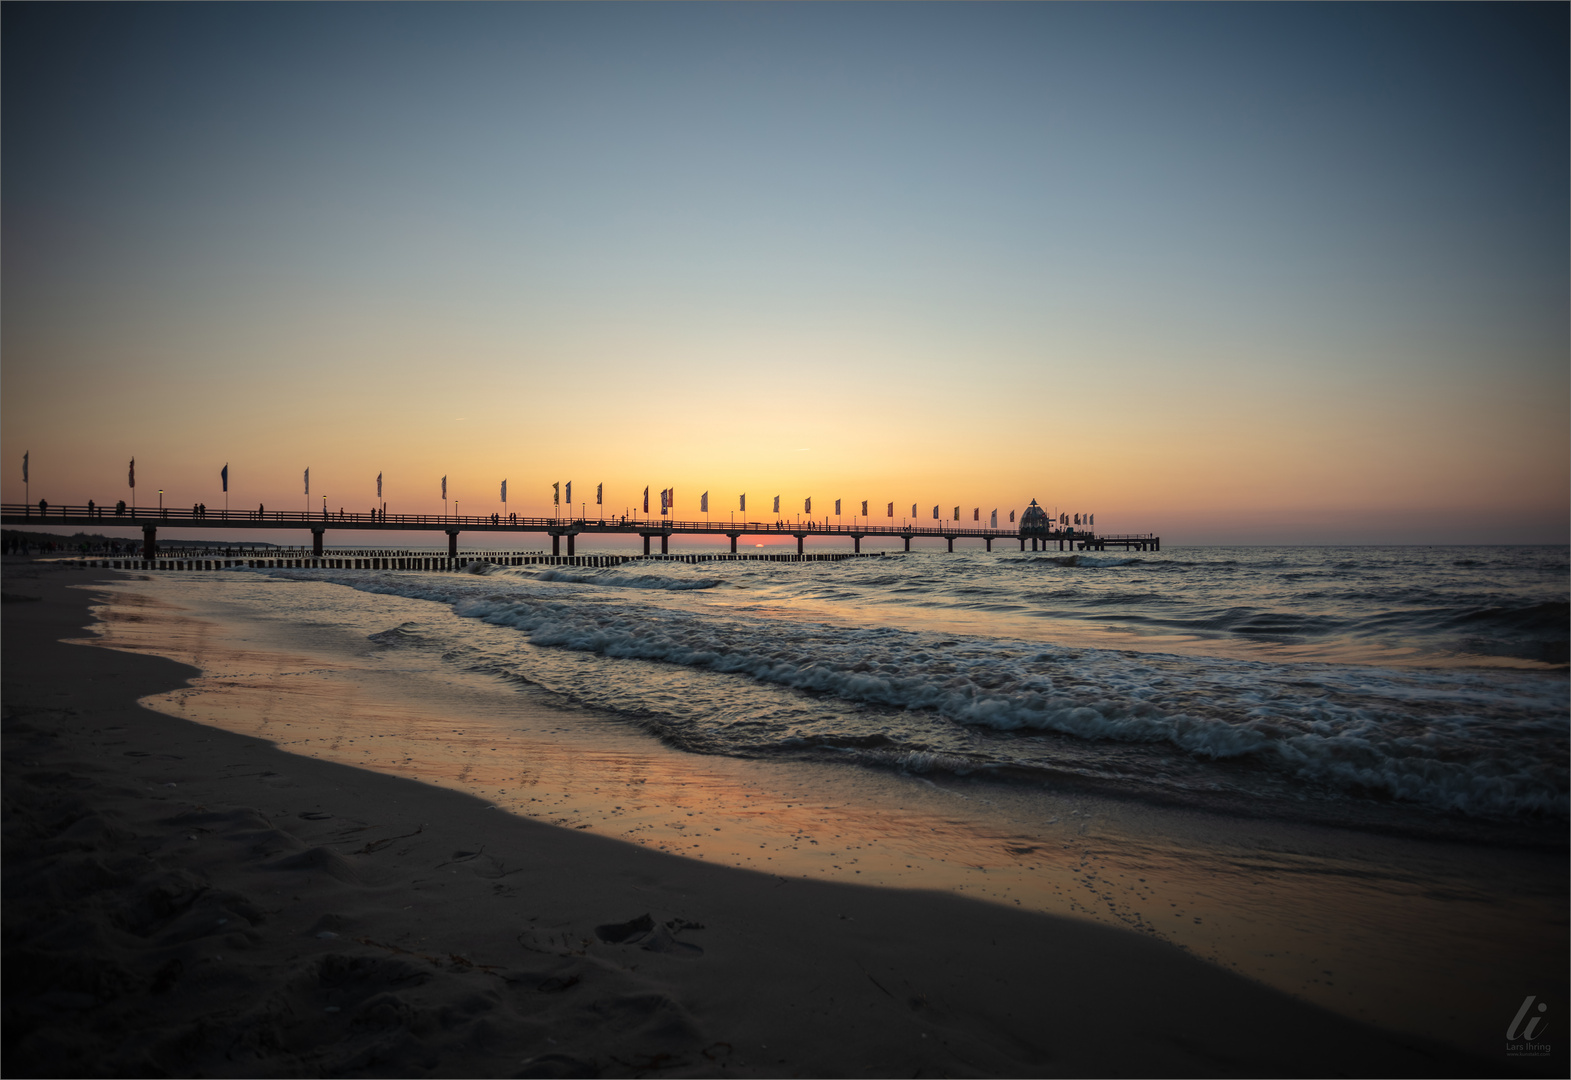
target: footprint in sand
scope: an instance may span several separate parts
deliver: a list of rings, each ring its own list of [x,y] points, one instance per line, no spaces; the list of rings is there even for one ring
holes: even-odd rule
[[[696,958],[703,955],[703,949],[695,944],[679,940],[676,935],[685,930],[703,929],[702,925],[675,918],[656,925],[650,914],[646,913],[636,918],[622,923],[603,924],[595,928],[595,934],[603,943],[635,945],[644,950],[690,958]]]

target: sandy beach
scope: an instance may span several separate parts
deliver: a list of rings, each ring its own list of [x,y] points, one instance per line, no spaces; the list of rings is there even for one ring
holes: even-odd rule
[[[5,1070],[8,1075],[1406,1075],[1472,1075],[1503,1070],[1448,1046],[1359,1024],[1134,933],[933,891],[862,887],[720,866],[513,815],[462,792],[282,751],[269,743],[148,710],[137,699],[179,687],[198,672],[166,660],[69,643],[89,621],[89,574],[40,566],[9,568],[4,612],[5,866]]]

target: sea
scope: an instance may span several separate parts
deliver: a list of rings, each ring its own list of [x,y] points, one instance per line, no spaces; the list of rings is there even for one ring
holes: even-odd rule
[[[1088,789],[1133,799],[1387,831],[1564,842],[1568,800],[1568,550],[1565,546],[1391,547],[1170,547],[1158,552],[915,552],[814,563],[633,561],[614,568],[500,566],[475,558],[462,573],[289,569],[228,571],[258,603],[359,634],[378,649],[532,688],[563,708],[628,726],[687,754],[796,761],[1019,789]],[[416,600],[392,623],[370,595]]]
[[[912,551],[817,562],[631,559],[617,566],[509,565],[476,551],[454,572],[255,568],[127,574],[89,586],[100,599],[91,643],[166,656],[200,669],[185,686],[143,700],[148,707],[313,757],[463,794],[497,811],[746,872],[864,887],[928,889],[1151,935],[1244,976],[1361,1020],[1494,1056],[1525,995],[1565,995],[1568,826],[1568,607],[1571,573],[1566,546],[1406,547],[1165,547],[1161,552]],[[313,793],[279,766],[264,813],[284,823],[316,812]],[[182,763],[174,756],[153,766],[178,796]]]

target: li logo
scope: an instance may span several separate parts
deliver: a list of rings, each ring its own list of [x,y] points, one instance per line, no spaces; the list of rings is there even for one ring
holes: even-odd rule
[[[1536,1015],[1532,1015],[1523,1028],[1523,1021],[1529,1017],[1536,999],[1536,995],[1530,995],[1525,998],[1507,1032],[1508,1042],[1533,1041],[1544,1018],[1542,1014],[1547,1010],[1547,1004],[1542,1002],[1537,1004]]]

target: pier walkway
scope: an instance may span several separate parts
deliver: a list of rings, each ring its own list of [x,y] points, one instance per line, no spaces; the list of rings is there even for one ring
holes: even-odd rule
[[[57,506],[7,503],[0,507],[0,523],[57,529],[140,528],[143,533],[143,558],[156,559],[158,529],[200,529],[206,532],[295,529],[311,531],[313,557],[322,557],[326,531],[383,532],[444,532],[448,538],[448,558],[457,559],[460,533],[502,534],[543,533],[551,538],[552,556],[561,556],[561,542],[565,536],[568,556],[574,556],[578,536],[618,534],[642,536],[645,556],[651,555],[651,542],[658,537],[661,555],[667,555],[672,536],[712,535],[729,537],[732,554],[740,537],[794,537],[801,556],[807,537],[839,537],[851,540],[854,553],[861,553],[861,541],[866,537],[902,538],[907,552],[914,538],[944,539],[950,552],[957,538],[983,539],[989,552],[995,540],[1018,541],[1020,550],[1046,550],[1055,541],[1059,550],[1160,550],[1160,538],[1152,534],[1098,534],[1075,527],[1008,529],[961,527],[960,523],[876,525],[864,520],[846,524],[825,519],[805,521],[748,522],[637,517],[522,517],[518,515],[414,515],[373,512],[256,510],[126,507],[123,511],[112,505]]]

